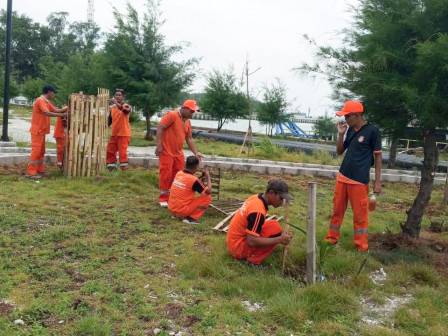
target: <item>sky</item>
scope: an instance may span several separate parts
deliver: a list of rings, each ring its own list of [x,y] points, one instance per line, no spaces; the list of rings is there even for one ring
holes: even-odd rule
[[[189,89],[190,92],[202,92],[206,82],[205,75],[214,69],[222,71],[232,64],[239,79],[242,74],[246,60],[249,60],[249,73],[258,70],[249,76],[250,96],[262,100],[262,87],[275,84],[278,78],[285,84],[292,110],[299,110],[315,117],[321,115],[334,113],[334,102],[330,99],[331,88],[325,79],[316,79],[298,74],[292,70],[305,62],[312,63],[314,50],[303,38],[304,33],[316,40],[319,45],[341,46],[341,31],[351,25],[352,17],[349,8],[358,0],[162,0],[160,6],[164,23],[160,31],[165,35],[167,44],[177,44],[184,41],[189,43],[180,58],[200,58],[198,78]],[[69,22],[86,21],[87,17],[88,0],[13,0],[13,10],[26,15],[38,23],[46,23],[47,16],[52,12],[69,12]],[[126,0],[94,0],[94,19],[104,33],[114,30],[113,7],[126,14]],[[146,9],[146,0],[131,0],[131,4],[142,16]],[[6,1],[1,1],[0,9],[6,9]]]

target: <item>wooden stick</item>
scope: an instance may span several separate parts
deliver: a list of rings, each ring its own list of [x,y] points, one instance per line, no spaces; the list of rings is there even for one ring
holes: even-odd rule
[[[287,234],[290,231],[289,226],[289,215],[290,205],[288,200],[286,200],[285,203],[285,225],[284,230]],[[287,247],[285,244],[283,252],[282,267],[282,273],[284,273],[286,260],[287,251]]]
[[[230,219],[234,216],[233,215],[240,209],[238,209],[234,211],[230,214],[224,219],[216,225],[213,229],[218,230]]]
[[[88,130],[88,126],[90,107],[89,100],[89,96],[85,96],[85,106],[83,122],[83,132],[84,136],[83,143],[83,156],[81,174],[83,177],[86,175],[87,165],[88,147],[89,145]]]
[[[64,169],[64,173],[67,177],[71,177],[72,175],[73,153],[73,148],[74,140],[73,142],[74,126],[74,120],[75,106],[76,96],[77,95],[73,94],[70,97],[70,109],[68,117],[67,122],[70,127],[70,130],[68,134],[69,147],[68,152],[68,158],[67,165]]]
[[[316,278],[316,253],[315,248],[316,238],[315,234],[316,230],[316,194],[317,184],[314,182],[308,182],[308,202],[307,225],[307,238],[306,247],[307,245],[306,263],[307,281],[308,285],[315,284]]]
[[[78,149],[79,139],[78,141],[79,133],[78,120],[79,118],[82,99],[81,97],[82,93],[81,91],[77,96],[76,106],[75,113],[75,119],[73,137],[74,146],[73,149],[73,159],[72,172],[72,176],[75,177],[77,176],[76,169],[78,162]]]
[[[97,166],[98,158],[98,133],[99,113],[99,108],[98,97],[95,97],[95,106],[94,125],[93,132],[94,146],[93,163],[92,172],[92,176],[96,176],[98,173],[98,164]]]
[[[94,96],[90,96],[90,112],[89,117],[88,130],[89,146],[87,154],[88,155],[87,168],[87,177],[90,177],[91,170],[92,152],[93,140],[94,142],[93,133],[93,124],[94,104]]]
[[[77,177],[81,176],[82,158],[82,148],[84,121],[85,96],[82,93],[81,100],[80,116],[79,121],[79,131],[78,136],[79,134],[79,140],[77,156],[78,157],[77,161],[76,170],[76,175]]]

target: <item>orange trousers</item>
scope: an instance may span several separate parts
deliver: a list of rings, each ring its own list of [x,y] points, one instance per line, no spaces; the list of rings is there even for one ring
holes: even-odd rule
[[[173,216],[177,217],[182,218],[190,217],[196,220],[200,220],[199,219],[204,213],[211,202],[212,198],[210,194],[203,194],[205,195],[201,195],[194,198],[186,210],[182,212],[175,212],[170,210]]]
[[[64,156],[65,150],[65,138],[55,138],[56,140],[57,158],[57,165],[59,169],[62,169],[63,165]]]
[[[45,135],[37,135],[31,134],[31,150],[30,161],[27,168],[27,175],[34,175],[41,174],[45,172],[44,166],[45,146]]]
[[[247,238],[245,237],[239,242],[231,246],[228,245],[227,248],[231,255],[237,259],[245,259],[255,264],[261,264],[262,260],[269,256],[275,248],[275,244],[270,246],[261,248],[257,248],[249,247],[247,243]],[[280,236],[282,232],[282,228],[278,221],[274,220],[268,220],[263,224],[260,236],[266,238],[270,238]]]
[[[368,228],[369,224],[368,201],[368,185],[348,184],[337,181],[336,183],[334,197],[334,208],[327,234],[324,240],[327,240],[334,244],[338,242],[340,235],[340,229],[347,207],[348,202],[349,200],[353,211],[354,239],[355,246],[359,252],[368,250]]]
[[[116,157],[117,151],[119,154],[120,169],[124,170],[128,169],[128,161],[127,151],[130,141],[130,136],[111,136],[110,140],[107,147],[107,152],[106,161],[108,168],[112,167],[115,168],[117,159]]]
[[[162,153],[159,157],[159,190],[160,188],[159,202],[168,202],[170,194],[171,185],[178,171],[183,170],[185,164],[184,159],[184,155],[173,156],[165,155]]]

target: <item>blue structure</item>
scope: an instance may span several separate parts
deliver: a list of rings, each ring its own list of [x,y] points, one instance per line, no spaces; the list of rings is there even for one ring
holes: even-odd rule
[[[276,135],[284,135],[285,133],[283,126],[291,132],[291,135],[297,137],[302,137],[311,138],[314,136],[305,133],[297,124],[292,121],[276,124]]]

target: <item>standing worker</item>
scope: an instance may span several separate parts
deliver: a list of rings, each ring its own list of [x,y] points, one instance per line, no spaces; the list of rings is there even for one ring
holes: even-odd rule
[[[201,160],[203,156],[196,149],[192,136],[190,119],[196,111],[200,111],[195,100],[185,100],[180,109],[169,112],[162,117],[157,129],[157,145],[155,153],[159,158],[159,186],[160,190],[159,201],[159,205],[163,207],[167,207],[170,194],[171,185],[177,172],[183,169],[184,165],[184,155],[182,149],[183,143],[185,139],[190,149],[197,158]]]
[[[168,209],[172,214],[175,217],[181,218],[184,223],[191,224],[196,224],[204,213],[211,202],[212,198],[211,196],[212,188],[210,173],[207,167],[204,168],[203,174],[207,179],[207,187],[196,177],[194,175],[198,169],[199,163],[199,159],[195,156],[189,156],[186,161],[184,170],[177,173],[172,184],[168,205]],[[195,192],[199,192],[200,196],[195,197]]]
[[[337,116],[344,116],[345,121],[337,124],[338,131],[337,154],[341,155],[346,151],[345,156],[339,171],[335,188],[333,213],[325,240],[335,245],[339,240],[341,226],[349,200],[353,211],[354,241],[356,249],[360,252],[368,251],[368,228],[369,224],[368,201],[368,194],[370,175],[370,167],[375,163],[375,180],[373,188],[374,193],[381,193],[381,177],[382,155],[381,135],[378,128],[366,122],[362,114],[364,110],[363,105],[357,101],[347,101],[342,110],[336,113]]]
[[[123,89],[115,89],[114,97],[111,101],[115,104],[110,107],[110,113],[108,119],[108,125],[111,126],[111,137],[107,147],[106,163],[110,172],[116,169],[117,158],[116,156],[118,151],[119,154],[120,169],[124,170],[128,169],[128,161],[127,151],[130,141],[131,135],[131,131],[129,122],[129,118],[131,110],[131,106],[123,102],[125,95]]]
[[[53,137],[56,139],[57,159],[57,166],[61,171],[63,168],[63,164],[65,149],[66,128],[67,126],[67,117],[58,117],[55,124]],[[64,106],[63,108],[68,108],[68,106]]]
[[[50,133],[50,117],[67,117],[67,107],[60,109],[56,109],[49,100],[53,100],[57,91],[52,85],[45,85],[42,90],[43,94],[35,100],[33,108],[30,131],[31,135],[31,150],[30,161],[27,168],[26,177],[33,179],[39,179],[43,173],[45,174],[44,162],[45,150],[45,135]]]
[[[274,179],[269,181],[265,194],[257,194],[252,196],[247,199],[239,210],[234,215],[229,225],[226,242],[228,251],[234,258],[245,261],[256,268],[262,269],[261,264],[262,260],[271,254],[277,244],[288,245],[292,238],[292,232],[283,232],[279,222],[275,220],[266,220],[266,215],[270,204],[275,208],[282,206],[284,200],[292,200],[293,198],[289,193],[288,185],[282,180]]]

